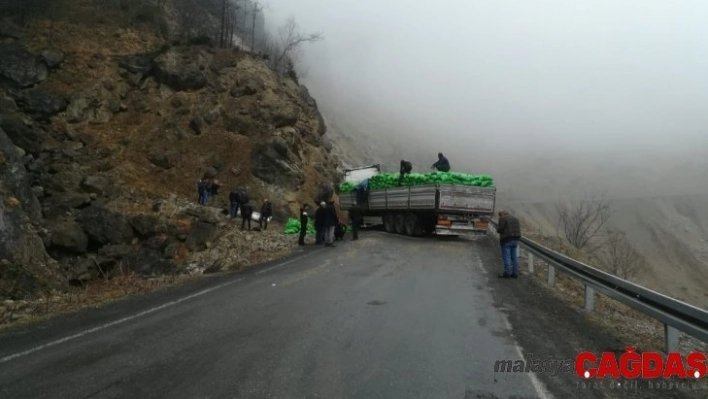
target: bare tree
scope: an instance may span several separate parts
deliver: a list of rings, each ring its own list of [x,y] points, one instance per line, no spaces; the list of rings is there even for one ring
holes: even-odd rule
[[[600,232],[603,226],[611,215],[611,211],[608,200],[602,197],[586,196],[583,200],[575,201],[569,203],[561,201],[555,206],[559,217],[557,231],[574,247],[578,249],[582,249],[588,245]]]
[[[256,20],[258,13],[263,12],[263,7],[259,0],[255,0],[252,7],[251,14],[252,18],[251,33],[251,51],[255,51],[255,34]]]
[[[623,279],[630,279],[640,270],[646,265],[645,260],[630,244],[624,232],[616,231],[609,231],[606,235],[602,248],[598,255],[602,265],[606,268],[607,271]]]
[[[289,62],[294,63],[297,56],[297,52],[300,46],[305,43],[313,43],[324,39],[323,33],[305,33],[301,32],[295,19],[291,16],[287,20],[284,25],[279,28],[279,41],[271,46],[269,53],[271,68],[280,73],[284,73]]]

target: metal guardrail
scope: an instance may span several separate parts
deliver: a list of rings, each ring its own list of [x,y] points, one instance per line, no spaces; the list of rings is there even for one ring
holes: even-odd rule
[[[554,284],[556,267],[581,281],[585,287],[585,310],[589,312],[593,310],[595,290],[662,322],[665,328],[665,349],[667,353],[678,350],[678,331],[681,331],[708,343],[708,311],[667,296],[623,279],[573,259],[525,237],[521,237],[519,248],[524,248],[528,254],[527,263],[530,272],[533,273],[534,263],[534,256],[544,261],[548,267],[548,274],[547,281],[550,286]],[[489,220],[496,232],[497,221]]]

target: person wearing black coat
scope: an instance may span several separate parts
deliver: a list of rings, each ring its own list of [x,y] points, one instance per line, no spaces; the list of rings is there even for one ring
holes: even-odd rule
[[[325,208],[324,219],[324,227],[326,232],[325,237],[325,245],[330,247],[334,246],[334,235],[335,229],[339,221],[337,213],[333,201],[330,201]]]
[[[241,206],[242,224],[241,229],[243,230],[245,229],[245,225],[248,224],[248,229],[250,232],[251,228],[251,219],[253,211],[253,206],[248,203],[242,203]]]
[[[300,211],[300,231],[298,245],[303,247],[305,244],[305,237],[307,233],[307,227],[309,219],[308,213],[309,209],[309,204],[304,204]]]
[[[235,189],[230,192],[229,196],[230,206],[230,217],[234,219],[237,215],[239,208],[241,200],[240,199],[240,194],[238,190]]]
[[[363,213],[361,207],[355,201],[354,203],[349,211],[349,216],[350,222],[352,226],[352,234],[353,240],[358,240],[358,230],[362,223],[363,219]]]
[[[411,173],[412,171],[412,166],[411,162],[403,160],[401,160],[400,165],[399,180],[398,185],[400,186],[401,185],[405,175]]]
[[[438,156],[438,161],[432,165],[432,168],[434,168],[442,172],[449,172],[451,168],[449,160],[442,154],[444,153],[439,153]]]
[[[316,232],[316,244],[321,244],[325,242],[325,228],[324,224],[325,218],[325,203],[324,201],[320,203],[320,207],[316,210],[315,215],[314,225]]]
[[[266,199],[265,199],[262,204],[260,214],[259,225],[263,230],[267,230],[268,221],[269,219],[272,215],[272,204]]]

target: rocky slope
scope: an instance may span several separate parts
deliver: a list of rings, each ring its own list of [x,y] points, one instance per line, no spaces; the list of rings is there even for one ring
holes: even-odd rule
[[[16,299],[128,270],[145,275],[182,272],[197,261],[207,269],[232,269],[282,253],[293,245],[272,233],[246,238],[259,233],[237,233],[225,214],[228,192],[232,187],[247,188],[254,205],[267,198],[273,201],[276,221],[296,214],[300,204],[332,196],[340,175],[325,136],[325,124],[306,88],[273,73],[262,60],[248,53],[194,46],[167,47],[148,32],[55,22],[50,40],[40,21],[26,30],[16,29],[3,35],[0,50],[0,297]],[[196,207],[196,181],[204,174],[216,177],[224,186],[209,208]],[[215,265],[214,258],[224,255],[212,243],[224,242],[224,235],[240,240],[261,242],[255,250],[240,248],[232,263]]]

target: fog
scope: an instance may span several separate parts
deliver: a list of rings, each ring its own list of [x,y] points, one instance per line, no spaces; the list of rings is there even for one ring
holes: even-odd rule
[[[475,173],[490,173],[510,199],[547,197],[568,190],[600,190],[614,196],[637,196],[708,191],[708,179],[702,178],[707,167],[708,137],[705,133],[708,119],[708,1],[667,1],[663,0],[508,1],[441,0],[434,2],[351,0],[267,0],[266,20],[272,29],[292,14],[305,31],[322,31],[326,40],[304,47],[299,68],[306,72],[303,78],[329,121],[336,120],[343,134],[359,138],[376,136],[389,145],[388,151],[377,145],[366,151],[380,151],[381,163],[396,163],[401,156],[412,160],[419,171],[427,169],[440,150],[450,157],[454,170]]]

